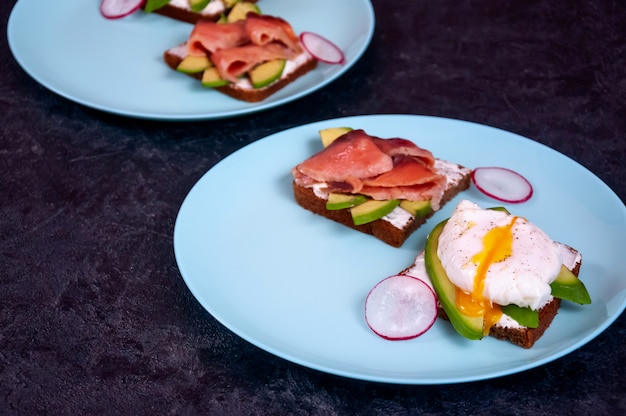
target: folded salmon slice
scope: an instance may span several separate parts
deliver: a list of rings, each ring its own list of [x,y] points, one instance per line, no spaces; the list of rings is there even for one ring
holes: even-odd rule
[[[435,158],[430,151],[421,148],[409,140],[396,138],[384,139],[368,135],[362,130],[352,130],[337,139],[326,148],[304,161],[292,169],[294,180],[299,186],[310,187],[323,183],[323,192],[359,193],[378,200],[401,199],[416,200],[430,200],[434,209],[438,209],[440,200],[446,183],[446,177],[438,172],[434,167]]]
[[[208,53],[212,53],[220,49],[231,48],[243,45],[249,42],[249,38],[245,28],[245,22],[241,21],[230,23],[217,23],[209,21],[201,21],[196,23],[187,41],[187,50],[190,55],[199,56],[203,56]]]
[[[376,176],[391,170],[393,166],[393,159],[381,150],[374,142],[371,137],[362,130],[352,130],[339,138],[322,150],[298,165],[295,170],[320,182],[345,182],[349,178],[367,178]]]
[[[231,82],[237,82],[238,78],[256,66],[264,62],[276,59],[290,59],[294,56],[291,51],[280,44],[276,43],[271,43],[264,45],[255,45],[251,44],[234,48],[217,50],[211,55],[211,59],[222,78]]]
[[[264,45],[273,42],[278,42],[296,53],[302,52],[298,37],[289,23],[283,19],[278,17],[267,15],[261,15],[253,13],[248,13],[246,17],[245,24],[246,33],[253,44],[260,45]]]
[[[398,138],[393,138],[385,139],[373,137],[374,141],[379,148],[390,156],[403,155],[413,156],[420,159],[428,166],[433,166],[435,161],[433,154],[429,150],[421,148],[414,143],[406,139]]]
[[[381,200],[404,199],[412,201],[423,201],[430,200],[433,209],[439,209],[441,198],[443,192],[444,178],[443,182],[432,182],[421,184],[408,186],[386,187],[379,187],[363,186],[359,193],[370,197],[376,200]]]
[[[394,166],[391,170],[376,177],[363,180],[364,186],[387,187],[408,186],[440,181],[443,176],[436,172],[433,168],[427,165],[424,161],[417,157],[401,154],[394,157]]]

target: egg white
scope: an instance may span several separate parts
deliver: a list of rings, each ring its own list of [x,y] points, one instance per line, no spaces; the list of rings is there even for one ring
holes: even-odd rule
[[[556,277],[563,262],[561,251],[558,244],[553,241],[538,227],[522,218],[517,217],[512,229],[513,239],[511,256],[502,261],[491,264],[487,271],[483,296],[492,302],[501,305],[513,304],[537,310],[552,299],[550,284]],[[470,201],[464,200],[458,204],[439,237],[438,256],[451,282],[466,292],[473,290],[477,266],[471,259],[476,254],[483,250],[483,238],[488,231],[494,228],[508,225],[515,217],[501,211],[485,209]]]

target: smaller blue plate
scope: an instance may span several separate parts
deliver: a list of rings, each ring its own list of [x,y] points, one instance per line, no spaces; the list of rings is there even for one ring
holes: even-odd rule
[[[104,111],[138,118],[168,120],[193,120],[227,118],[251,113],[285,104],[320,89],[346,72],[364,53],[373,35],[375,21],[373,8],[369,0],[327,0],[303,1],[294,6],[294,0],[271,0],[258,3],[263,13],[279,16],[290,22],[296,32],[313,31],[329,39],[344,51],[346,62],[341,65],[318,64],[317,68],[259,103],[246,103],[202,87],[198,81],[171,70],[162,60],[163,52],[185,41],[192,30],[192,25],[160,16],[139,11],[122,19],[107,20],[99,12],[99,1],[69,0],[58,1],[18,0],[9,18],[7,33],[10,48],[17,61],[32,78],[59,95],[84,105]]]

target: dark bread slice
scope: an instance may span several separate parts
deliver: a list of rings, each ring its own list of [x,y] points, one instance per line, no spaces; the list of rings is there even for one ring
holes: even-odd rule
[[[539,310],[539,326],[536,328],[510,328],[499,326],[494,326],[490,329],[489,336],[504,340],[510,341],[514,344],[526,349],[531,348],[534,344],[544,333],[551,324],[554,318],[557,314],[560,306],[561,300],[557,298],[553,298],[553,300]]]
[[[353,229],[375,237],[380,240],[394,247],[400,247],[413,232],[414,232],[432,216],[434,212],[420,218],[412,217],[401,229],[385,219],[379,219],[375,221],[361,225],[355,225],[350,212],[348,209],[336,210],[326,210],[326,199],[317,196],[312,188],[308,188],[297,185],[294,180],[293,185],[294,196],[297,203],[302,207],[314,213],[339,223]],[[462,177],[457,181],[447,184],[440,205],[442,206],[459,193],[470,186],[470,170],[456,164],[462,173]]]
[[[263,100],[286,86],[305,74],[317,67],[317,60],[310,56],[304,62],[292,71],[266,87],[254,89],[255,88],[240,88],[231,84],[224,86],[212,88],[213,89],[236,99],[248,102],[258,102]],[[164,52],[163,57],[166,64],[171,68],[175,70],[183,59],[185,57],[180,53],[183,49],[181,44]],[[199,80],[203,77],[200,72],[195,74],[185,74]]]
[[[496,324],[490,329],[489,336],[502,340],[508,341],[523,348],[528,349],[532,347],[538,339],[542,336],[553,321],[558,312],[561,302],[559,298],[554,298],[539,310],[539,325],[537,328],[519,327],[507,327]],[[562,248],[568,252],[573,260],[565,265],[578,277],[582,261],[582,257],[576,250],[571,247],[561,244]],[[401,272],[401,274],[408,274],[423,280],[428,279],[427,275],[422,277],[422,273],[426,274],[425,270],[417,272],[411,266]],[[438,317],[445,320],[449,320],[445,310],[438,304]],[[422,252],[418,257],[424,253]]]
[[[558,312],[561,302],[559,298],[553,298],[551,301],[539,310],[539,326],[536,328],[509,328],[497,325],[493,326],[490,330],[489,335],[496,338],[509,341],[517,345],[527,349],[532,347],[535,343],[544,333],[551,324]],[[578,276],[580,271],[582,260],[581,256],[576,257],[577,251],[571,247],[563,245],[577,260],[573,265],[566,265],[574,275]]]

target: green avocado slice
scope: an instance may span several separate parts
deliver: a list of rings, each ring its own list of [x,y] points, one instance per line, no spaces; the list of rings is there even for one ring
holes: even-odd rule
[[[286,59],[275,59],[261,64],[248,72],[250,80],[254,88],[262,88],[276,81],[281,77],[286,65]]]
[[[208,4],[211,0],[189,0],[189,4],[192,11],[195,12],[199,12],[203,10]]]
[[[207,56],[199,56],[187,55],[179,64],[176,69],[181,72],[189,74],[193,74],[202,72],[213,65]]]
[[[521,325],[530,328],[537,328],[539,325],[539,314],[537,310],[533,310],[528,307],[521,307],[514,304],[503,306],[501,308],[503,313],[507,315],[513,319]]]
[[[432,283],[438,299],[453,326],[457,332],[466,338],[473,340],[480,340],[483,336],[483,317],[470,317],[461,313],[456,307],[457,289],[455,285],[451,283],[437,255],[439,237],[447,221],[447,219],[435,226],[427,238],[425,249],[425,264],[427,272]]]
[[[329,193],[326,205],[326,209],[331,210],[339,210],[353,207],[367,201],[367,198],[363,195],[355,194]]]
[[[410,213],[414,216],[418,218],[423,217],[427,215],[432,211],[431,204],[430,200],[423,201],[419,201],[401,200],[400,207],[404,209]]]
[[[145,5],[144,6],[144,10],[149,13],[162,7],[168,4],[170,0],[147,0]]]
[[[560,273],[559,273],[554,281],[550,284],[551,288],[551,292],[554,297],[580,304],[590,304],[591,300],[590,296],[583,282],[565,266],[561,265]]]
[[[351,208],[351,214],[355,225],[362,225],[379,219],[388,214],[399,205],[400,201],[396,199],[394,200],[369,200]]]
[[[201,82],[201,85],[205,87],[212,88],[223,86],[227,85],[229,81],[222,79],[216,67],[209,67],[203,71]]]

